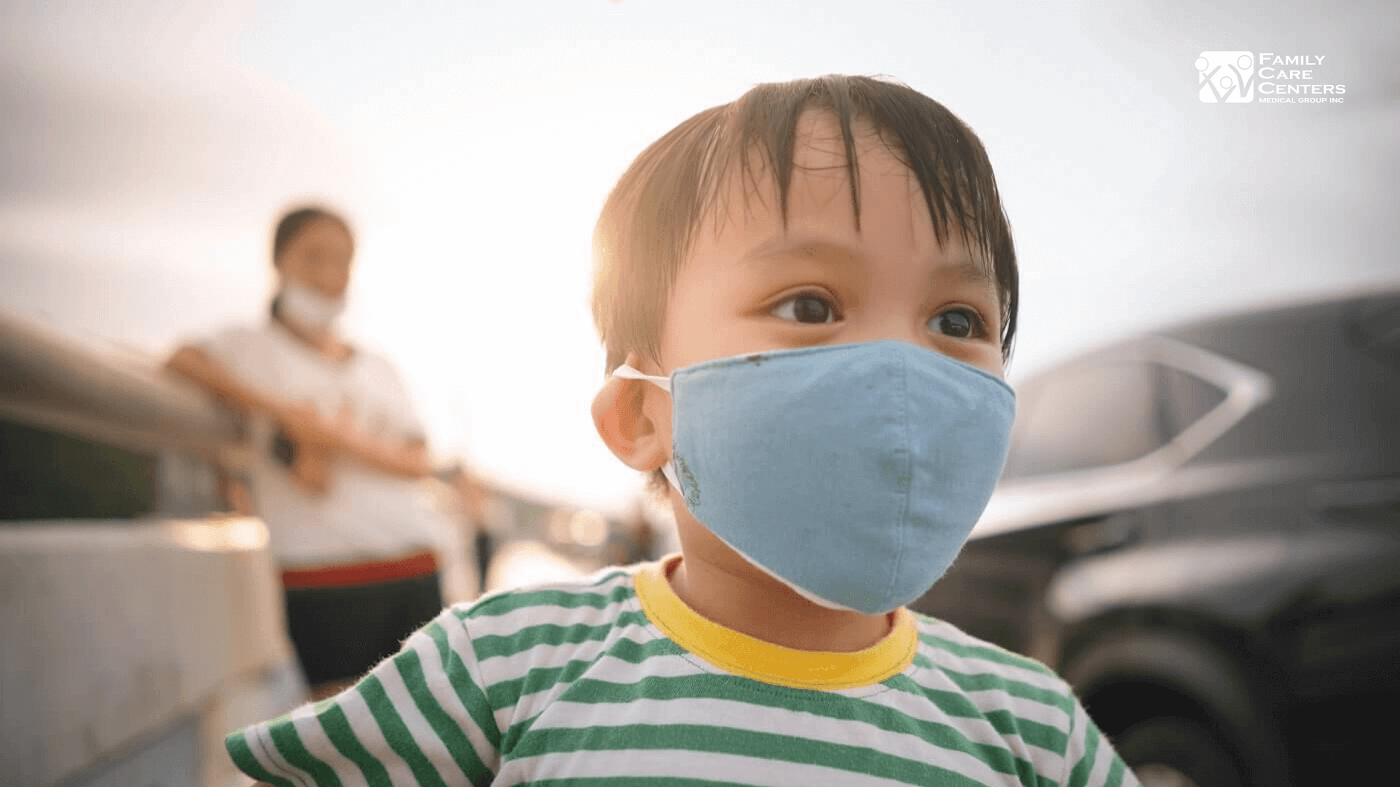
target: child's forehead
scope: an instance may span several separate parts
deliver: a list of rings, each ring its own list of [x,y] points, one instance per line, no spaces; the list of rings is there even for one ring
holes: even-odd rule
[[[784,271],[843,270],[881,279],[893,268],[878,261],[903,260],[895,265],[929,266],[936,278],[986,286],[991,292],[999,292],[993,260],[960,229],[952,228],[940,238],[920,197],[885,209],[890,203],[866,204],[866,208],[879,208],[883,215],[873,217],[867,209],[858,225],[846,197],[839,192],[823,195],[847,205],[842,210],[813,210],[811,200],[795,199],[790,209],[790,221],[783,223],[772,206],[771,193],[765,197],[770,208],[755,203],[746,209],[741,205],[708,223],[707,231],[695,239],[685,259],[688,264],[702,259],[702,267],[712,275],[737,276],[754,273],[781,278]]]
[[[873,188],[898,188],[924,222],[930,220],[917,177],[898,151],[889,144],[867,120],[852,120],[848,142],[836,117],[827,111],[809,110],[802,115],[794,129],[786,167],[768,158],[764,150],[754,145],[720,178],[708,209],[701,215],[700,227],[713,237],[736,230],[785,226],[811,218],[802,214],[818,209],[824,220],[844,216],[854,230],[860,231],[860,213]]]
[[[807,109],[798,117],[793,130],[793,159],[795,164],[825,162],[843,169],[847,166],[846,135],[843,131],[840,119],[832,111],[820,109]],[[859,159],[870,148],[888,148],[875,125],[863,116],[856,115],[849,118],[850,137]]]

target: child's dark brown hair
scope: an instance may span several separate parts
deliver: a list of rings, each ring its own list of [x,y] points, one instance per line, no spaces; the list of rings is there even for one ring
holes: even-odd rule
[[[890,80],[853,76],[829,76],[757,86],[734,102],[703,111],[685,121],[647,148],[624,173],[605,203],[594,233],[595,276],[592,303],[593,317],[607,351],[606,372],[611,372],[633,351],[655,359],[672,282],[689,248],[694,231],[715,209],[718,196],[735,168],[748,183],[763,175],[774,180],[785,222],[799,117],[808,110],[828,111],[839,123],[846,152],[849,183],[857,230],[860,222],[859,173],[853,124],[867,123],[914,174],[921,189],[940,244],[957,231],[990,262],[1001,300],[1001,343],[1003,356],[1009,358],[1016,329],[1018,274],[1013,241],[986,151],[973,132],[941,104],[902,84]]]

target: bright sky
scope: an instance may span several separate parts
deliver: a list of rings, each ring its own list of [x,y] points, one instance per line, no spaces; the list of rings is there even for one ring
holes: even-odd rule
[[[346,209],[359,229],[359,257],[346,331],[393,356],[412,385],[440,457],[461,455],[499,482],[547,498],[617,510],[641,487],[638,477],[611,457],[593,431],[587,405],[601,380],[602,356],[587,310],[592,224],[614,180],[644,146],[694,112],[735,98],[755,83],[835,72],[892,75],[946,104],[980,133],[998,173],[1022,262],[1022,333],[1011,378],[1121,333],[1212,311],[1400,280],[1400,230],[1392,217],[1400,195],[1400,60],[1387,38],[1400,24],[1394,4],[1358,2],[1349,17],[1319,3],[1291,2],[1262,15],[1213,2],[1061,3],[568,1],[564,2],[148,2],[110,4],[29,0],[0,11],[0,306],[69,334],[113,340],[162,356],[179,340],[262,315],[270,290],[266,239],[276,213],[294,198],[317,197]],[[1324,55],[1315,81],[1348,85],[1342,105],[1212,105],[1198,101],[1194,60],[1203,49]]]

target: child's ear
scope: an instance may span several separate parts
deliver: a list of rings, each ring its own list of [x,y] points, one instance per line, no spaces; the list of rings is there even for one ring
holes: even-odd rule
[[[645,381],[612,377],[606,382],[593,401],[592,416],[599,435],[612,452],[628,466],[641,471],[652,471],[661,467],[670,456],[669,436],[655,418],[649,416],[647,412],[657,412],[656,405],[664,404],[663,412],[669,413],[670,402],[653,402],[651,407],[647,406],[648,398],[666,397],[665,392]],[[636,368],[640,358],[629,355],[626,362]]]

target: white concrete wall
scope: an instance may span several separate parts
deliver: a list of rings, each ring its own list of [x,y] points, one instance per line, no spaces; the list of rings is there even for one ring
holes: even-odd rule
[[[253,519],[93,523],[13,523],[0,526],[0,787],[48,787],[70,779],[79,784],[184,719],[199,718],[199,758],[203,787],[223,787],[242,783],[223,753],[222,736],[232,728],[287,711],[304,693],[284,631],[281,591],[261,521]]]

